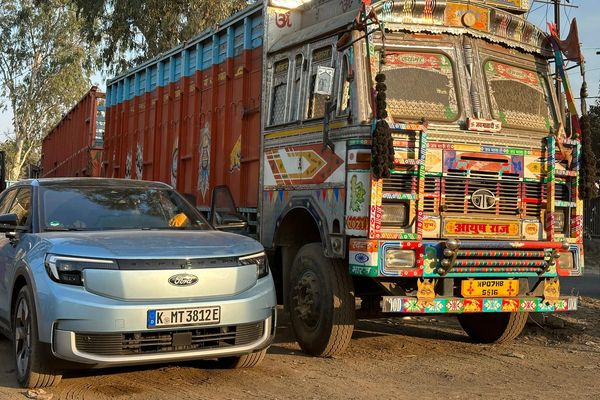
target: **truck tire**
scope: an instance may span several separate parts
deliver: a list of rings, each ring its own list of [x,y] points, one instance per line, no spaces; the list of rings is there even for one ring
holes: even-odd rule
[[[263,350],[256,352],[240,356],[232,357],[221,358],[219,361],[220,366],[230,369],[249,368],[255,367],[262,362],[266,355],[268,349],[263,349]]]
[[[324,257],[320,243],[310,243],[301,247],[293,262],[289,276],[288,287],[290,295],[290,316],[292,328],[299,344],[303,351],[314,356],[331,357],[344,351],[350,341],[354,327],[355,315],[355,301],[353,283],[347,268],[341,261]]]
[[[23,387],[28,388],[38,388],[55,386],[60,382],[62,376],[61,372],[53,368],[53,357],[51,353],[49,345],[40,342],[38,333],[37,316],[32,294],[28,286],[25,286],[20,289],[14,306],[12,320],[12,332],[13,346],[16,366],[15,370],[18,383]]]
[[[503,343],[511,341],[520,335],[526,324],[528,316],[527,312],[518,313],[517,311],[510,313],[491,313],[461,314],[458,317],[458,321],[466,333],[474,340],[481,343]]]

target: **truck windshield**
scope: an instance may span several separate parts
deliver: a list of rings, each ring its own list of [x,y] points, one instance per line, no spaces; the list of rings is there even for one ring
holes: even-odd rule
[[[484,65],[484,69],[486,78],[493,117],[501,122],[504,126],[524,129],[549,131],[556,126],[556,118],[552,109],[548,84],[547,80],[538,72],[533,70],[518,67],[489,59]]]
[[[393,52],[387,54],[383,70],[386,76],[387,93],[387,104],[388,112],[394,117],[405,118],[417,120],[421,119],[451,122],[457,120],[459,113],[459,106],[455,87],[453,66],[450,60],[446,55],[439,53],[413,52]]]
[[[41,229],[47,231],[82,230],[151,229],[182,229],[205,230],[212,229],[198,211],[188,205],[175,191],[168,189],[136,187],[123,187],[73,186],[67,187],[55,185],[40,187],[41,221]]]

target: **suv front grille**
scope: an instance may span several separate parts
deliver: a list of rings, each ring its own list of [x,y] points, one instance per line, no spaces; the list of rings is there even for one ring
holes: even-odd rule
[[[100,355],[127,355],[161,353],[180,351],[188,351],[221,348],[247,345],[260,339],[264,332],[264,322],[233,326],[215,327],[208,327],[184,330],[170,330],[98,334],[76,333],[76,348],[85,353]],[[175,334],[191,334],[191,344],[183,346],[173,346],[173,339]]]

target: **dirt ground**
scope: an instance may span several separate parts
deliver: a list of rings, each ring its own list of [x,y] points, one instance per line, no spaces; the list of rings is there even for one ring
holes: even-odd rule
[[[248,370],[220,370],[211,362],[186,363],[70,373],[64,377],[60,385],[48,390],[55,399],[234,399],[253,398],[276,399],[439,399],[456,398],[549,399],[591,399],[600,396],[600,299],[582,298],[580,309],[575,313],[542,319],[531,320],[522,336],[510,345],[483,345],[471,343],[452,317],[429,317],[395,318],[362,321],[358,323],[350,348],[343,356],[331,360],[306,357],[293,341],[288,322],[282,317],[276,340],[264,362],[258,367]],[[0,339],[0,400],[26,399],[26,391],[17,387],[9,340]]]

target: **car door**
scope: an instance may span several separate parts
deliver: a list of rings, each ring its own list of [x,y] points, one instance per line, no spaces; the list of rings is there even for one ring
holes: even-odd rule
[[[0,314],[3,324],[7,324],[10,319],[9,281],[11,280],[12,275],[11,271],[14,266],[15,256],[17,249],[14,243],[2,233],[0,234]],[[5,196],[0,201],[0,214],[13,213],[17,215],[17,226],[29,226],[31,221],[31,208],[32,192],[30,186],[21,186],[15,188],[9,189]]]

